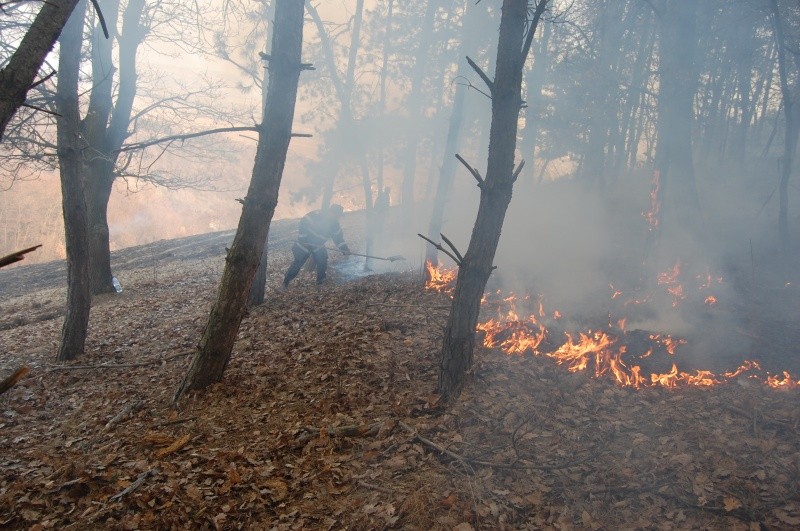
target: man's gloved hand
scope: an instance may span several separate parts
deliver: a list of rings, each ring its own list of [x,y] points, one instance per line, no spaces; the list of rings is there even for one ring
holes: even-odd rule
[[[349,255],[351,251],[350,251],[349,247],[346,244],[340,247],[340,251],[345,255]]]

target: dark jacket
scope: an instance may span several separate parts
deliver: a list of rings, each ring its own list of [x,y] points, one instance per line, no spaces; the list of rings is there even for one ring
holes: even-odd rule
[[[343,234],[339,221],[335,217],[325,214],[320,210],[316,210],[309,213],[300,220],[299,225],[299,230],[298,243],[310,251],[324,247],[326,240],[331,239],[338,248],[345,252],[349,252],[348,247],[344,241]]]

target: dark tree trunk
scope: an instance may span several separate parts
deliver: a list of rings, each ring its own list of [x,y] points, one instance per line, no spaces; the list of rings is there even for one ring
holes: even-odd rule
[[[780,240],[784,250],[788,248],[790,241],[788,218],[789,201],[788,200],[789,184],[800,131],[800,83],[796,84],[794,91],[790,86],[786,50],[786,41],[783,29],[784,25],[778,5],[777,0],[771,0],[770,5],[777,51],[778,66],[783,107],[785,119],[785,130],[783,155],[781,159],[779,190],[779,215],[778,224]]]
[[[56,105],[59,115],[57,119],[57,147],[59,163],[67,256],[68,285],[67,292],[67,307],[57,359],[61,361],[71,360],[83,354],[88,327],[91,299],[89,284],[89,261],[87,251],[87,213],[83,190],[81,166],[83,144],[80,138],[79,129],[78,83],[85,2],[81,2],[65,26],[60,38],[59,73],[56,96]]]
[[[528,2],[524,0],[503,0],[499,35],[495,77],[490,90],[492,98],[492,115],[486,176],[481,186],[481,194],[478,212],[468,248],[460,264],[450,313],[445,331],[440,364],[438,391],[445,400],[456,398],[462,390],[466,372],[471,368],[475,339],[475,329],[479,315],[480,302],[493,267],[493,262],[507,208],[510,202],[515,178],[514,163],[518,119],[522,104],[521,90],[522,70],[528,50],[523,47]],[[534,32],[547,0],[539,0],[530,30]]]
[[[6,65],[0,72],[0,139],[2,139],[6,127],[16,111],[25,101],[28,91],[34,83],[35,78],[48,53],[51,51],[63,28],[79,0],[51,0],[44,3],[33,23]]]
[[[276,0],[274,32],[269,64],[270,73],[267,101],[259,131],[259,139],[252,177],[234,240],[228,255],[216,302],[212,309],[196,354],[181,385],[175,395],[176,400],[188,389],[200,389],[221,380],[230,358],[240,324],[246,309],[246,302],[261,256],[278,199],[279,188],[290,140],[300,71],[304,68],[301,62],[304,4],[304,0]]]
[[[86,199],[89,219],[89,240],[91,289],[93,294],[113,293],[109,232],[107,214],[109,201],[115,178],[114,168],[121,148],[128,134],[137,82],[136,53],[148,30],[141,22],[145,4],[144,0],[130,0],[123,15],[121,35],[108,39],[102,38],[99,24],[95,29],[92,44],[92,61],[93,85],[86,117],[83,124],[83,133],[91,148],[92,156],[87,163]],[[115,70],[113,63],[113,39],[117,39],[119,55],[119,87],[114,101],[113,81]],[[119,4],[112,2],[105,13],[109,20],[117,21]]]
[[[662,213],[666,210],[673,218],[669,222],[680,226],[691,234],[701,236],[702,226],[700,205],[696,187],[692,151],[692,124],[694,116],[693,105],[696,86],[694,59],[696,44],[696,32],[695,13],[697,9],[697,2],[684,2],[680,0],[666,0],[661,16],[661,36],[659,82],[660,86],[659,97],[658,136],[656,154],[656,169],[660,174],[663,203]],[[667,229],[661,222],[662,231]]]

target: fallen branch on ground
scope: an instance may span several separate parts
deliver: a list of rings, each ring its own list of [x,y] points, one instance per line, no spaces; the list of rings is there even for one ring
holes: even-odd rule
[[[326,436],[331,437],[367,437],[377,435],[384,422],[375,422],[377,423],[360,425],[334,426],[320,428],[309,426],[301,428],[302,433],[297,436],[298,442],[305,443],[315,438]]]
[[[24,366],[19,368],[11,375],[5,379],[0,383],[0,395],[4,393],[10,389],[15,385],[26,375],[31,371],[27,366]]]
[[[139,400],[138,400],[129,404],[121,411],[115,416],[105,425],[104,430],[108,431],[112,428],[117,424],[136,411],[142,407],[143,403]]]
[[[131,492],[143,484],[147,477],[148,477],[155,472],[152,469],[142,473],[138,476],[136,480],[123,490],[117,494],[110,497],[109,500],[111,502],[119,501],[123,497]]]

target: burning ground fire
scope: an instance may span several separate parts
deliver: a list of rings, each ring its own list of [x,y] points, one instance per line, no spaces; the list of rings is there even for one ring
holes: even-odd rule
[[[536,306],[536,310],[523,318],[517,310],[518,298],[513,294],[498,293],[484,295],[480,304],[484,307],[496,307],[496,316],[478,324],[476,329],[484,334],[483,347],[498,348],[507,354],[523,355],[529,352],[534,355],[548,357],[571,372],[583,371],[592,367],[596,377],[610,377],[619,385],[636,389],[647,387],[675,388],[681,386],[709,387],[729,382],[748,372],[751,378],[761,379],[772,388],[787,388],[800,385],[800,380],[793,379],[785,370],[781,376],[760,376],[761,368],[757,361],[746,361],[737,369],[718,374],[705,370],[690,372],[680,371],[674,361],[669,372],[645,375],[637,361],[647,359],[655,353],[674,356],[678,348],[687,343],[686,339],[660,334],[637,335],[626,331],[626,318],[619,319],[605,331],[593,330],[575,333],[563,332],[565,339],[557,340],[554,330],[562,314],[557,311],[546,312],[542,301],[531,301],[530,297],[523,297],[521,303],[526,307]],[[456,270],[434,267],[427,262],[428,278],[426,289],[451,295],[456,274]],[[686,297],[683,286],[679,281],[681,263],[677,262],[672,269],[658,275],[658,284],[664,286],[672,297],[672,306],[677,307]],[[713,278],[710,274],[701,279],[700,289],[709,290],[714,283],[722,283],[722,278]],[[706,305],[716,304],[716,297],[710,294],[704,297]],[[623,296],[622,292],[612,287],[612,300]],[[632,299],[625,302],[623,306],[645,302],[646,298],[641,300]]]

